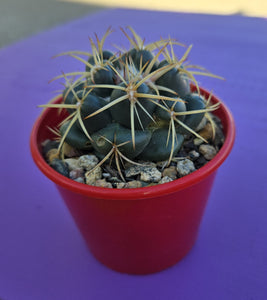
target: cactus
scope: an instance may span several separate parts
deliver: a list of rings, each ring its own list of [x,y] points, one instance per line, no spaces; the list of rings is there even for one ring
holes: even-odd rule
[[[192,46],[187,47],[172,38],[165,39],[146,45],[143,39],[130,27],[121,30],[130,43],[130,49],[116,53],[104,49],[104,41],[113,32],[109,28],[101,40],[95,35],[96,43],[90,38],[92,53],[77,51],[72,51],[59,54],[71,56],[81,62],[84,66],[84,72],[72,72],[58,76],[54,79],[65,78],[65,87],[61,94],[63,101],[59,104],[49,103],[40,107],[51,107],[68,109],[69,115],[60,125],[58,133],[60,141],[56,155],[58,159],[63,152],[64,143],[85,151],[90,147],[94,149],[96,155],[101,159],[97,167],[105,162],[113,160],[123,180],[121,168],[123,160],[136,164],[143,160],[148,161],[165,161],[169,164],[180,149],[187,135],[194,135],[202,139],[195,130],[205,115],[212,122],[209,113],[216,109],[219,104],[211,105],[209,99],[205,99],[200,93],[195,75],[203,75],[220,78],[199,67],[188,65],[186,61]],[[174,49],[175,45],[184,49],[184,54],[179,60],[176,56]],[[195,85],[197,91],[191,92],[191,84]]]

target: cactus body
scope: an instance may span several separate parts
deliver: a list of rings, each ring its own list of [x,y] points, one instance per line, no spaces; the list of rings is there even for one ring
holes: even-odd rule
[[[81,131],[77,122],[72,125],[65,139],[68,144],[80,150],[86,150],[90,148],[91,146],[91,144],[86,135]],[[65,123],[60,127],[60,132],[61,136],[64,136],[65,133],[68,128],[70,122],[69,121]]]
[[[135,92],[134,91],[129,95],[130,92],[115,89],[112,93],[110,99],[111,103],[113,100],[114,102],[121,97],[125,96],[128,94],[130,99],[121,102],[111,107],[110,109],[112,117],[115,121],[128,128],[131,128],[131,118],[129,118],[131,109],[131,105],[135,105],[134,114],[134,129],[140,130],[146,128],[151,121],[150,115],[152,115],[155,109],[156,104],[150,101],[146,98],[140,97],[135,96]],[[136,92],[141,93],[148,94],[150,91],[149,87],[145,84],[141,84],[138,88]],[[126,86],[123,82],[120,86]],[[138,100],[139,104],[134,101]]]
[[[170,121],[172,112],[177,113],[181,113],[186,111],[186,105],[184,102],[176,101],[178,102],[171,101],[168,101],[164,102],[166,108],[169,109],[168,111],[159,106],[156,109],[155,114],[158,118],[166,121]],[[182,121],[184,121],[185,117],[185,115],[178,115],[177,118]],[[176,99],[178,99],[177,97]]]
[[[146,65],[146,67],[147,67],[149,63],[153,60],[154,56],[150,51],[143,49],[144,50],[140,50],[136,51],[134,58],[134,63],[136,68],[139,70]],[[154,63],[152,68],[151,70],[152,72],[156,70],[158,66],[158,63]]]
[[[109,111],[104,111],[98,114],[91,118],[85,119],[87,118],[85,117],[94,112],[102,107],[103,107],[103,99],[101,104],[101,98],[97,96],[92,93],[89,93],[83,101],[81,105],[81,116],[83,120],[83,123],[88,133],[91,134],[95,132],[104,127],[112,121],[111,116]]]
[[[186,107],[187,111],[202,110],[204,110],[206,107],[204,100],[204,99],[197,94],[192,94],[194,93],[187,95],[184,99],[186,102]],[[195,130],[200,123],[203,118],[205,113],[203,112],[201,113],[191,114],[186,116],[184,122],[184,123],[192,129]],[[189,132],[185,129],[180,127],[178,131],[183,134],[184,133]]]
[[[93,145],[94,149],[98,152],[105,155],[111,150],[113,143],[116,143],[116,145],[121,145],[120,150],[123,154],[127,155],[127,157],[131,159],[136,157],[142,152],[149,142],[151,138],[152,133],[148,130],[142,131],[144,130],[136,130],[135,135],[136,133],[135,147],[133,147],[131,136],[131,131],[117,123],[113,123],[108,126],[100,130],[92,135]]]
[[[63,100],[65,104],[76,104],[77,102],[77,100],[74,94],[75,93],[77,93],[79,91],[83,91],[85,83],[83,82],[73,87],[66,87],[63,92]],[[67,109],[70,114],[74,112],[75,110],[76,109],[71,109],[67,108]]]
[[[179,97],[183,98],[187,95],[190,94],[190,86],[188,78],[175,67],[169,71],[159,78],[156,82],[159,86],[160,85],[167,87],[172,90],[176,92]],[[168,62],[165,60],[159,64],[159,68],[168,65]],[[168,92],[163,92],[164,95],[172,97],[172,94]]]
[[[132,39],[124,30],[122,30],[131,44],[130,49],[119,55],[103,48],[104,41],[111,31],[107,32],[101,41],[97,38],[96,44],[90,39],[93,51],[88,60],[78,59],[85,63],[85,74],[71,84],[69,79],[67,87],[63,92],[63,102],[62,107],[66,108],[71,115],[60,128],[61,137],[69,144],[78,149],[86,150],[90,147],[94,148],[97,155],[105,161],[114,157],[120,174],[120,159],[157,161],[170,160],[177,154],[183,143],[186,135],[191,134],[198,135],[194,131],[202,120],[206,112],[211,111],[217,107],[208,106],[208,102],[199,94],[190,92],[190,82],[197,83],[194,77],[195,72],[190,72],[184,63],[191,48],[191,45],[180,60],[175,56],[173,48],[175,42],[171,39],[159,41],[145,46],[143,40],[130,28],[133,35]],[[160,55],[164,56],[163,61],[159,59]],[[73,76],[72,72],[64,76]],[[78,58],[75,51],[73,57]],[[211,76],[209,72],[205,74]]]
[[[143,152],[139,155],[139,159],[150,161],[161,161],[168,160],[169,158],[172,146],[173,146],[172,143],[168,137],[169,133],[168,129],[162,128],[155,130],[152,135],[151,139],[149,143]],[[176,134],[177,139],[175,139],[173,154],[174,155],[176,155],[181,147],[184,140],[184,136],[180,134]]]

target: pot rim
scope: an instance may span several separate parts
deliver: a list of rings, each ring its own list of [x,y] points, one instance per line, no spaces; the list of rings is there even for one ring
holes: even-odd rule
[[[227,106],[215,96],[213,94],[211,98],[212,103],[220,102],[220,107],[214,112],[214,115],[223,116],[223,123],[225,138],[224,144],[214,158],[199,169],[186,176],[177,179],[171,182],[148,187],[124,189],[115,189],[100,187],[96,187],[77,182],[60,174],[47,164],[47,163],[40,152],[38,142],[38,133],[44,119],[44,117],[54,108],[47,108],[42,112],[34,124],[30,137],[30,147],[32,156],[34,161],[40,170],[51,180],[56,184],[64,188],[83,195],[96,198],[110,200],[138,200],[172,193],[189,187],[203,180],[218,169],[231,152],[235,138],[235,123],[231,112]],[[201,87],[201,94],[207,97],[210,93]],[[56,100],[57,102],[60,97]]]

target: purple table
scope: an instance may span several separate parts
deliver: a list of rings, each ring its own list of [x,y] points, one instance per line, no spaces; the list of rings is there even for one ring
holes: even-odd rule
[[[267,298],[267,192],[266,188],[267,94],[267,74],[266,70],[267,52],[267,23],[265,19],[236,16],[217,16],[153,12],[117,9],[104,11],[58,27],[0,50],[1,120],[0,132],[1,142],[0,259],[0,299],[9,300],[110,299],[165,299],[263,300]],[[52,183],[39,172],[32,161],[29,150],[29,136],[33,123],[41,111],[36,105],[45,103],[60,86],[56,83],[50,84],[46,83],[62,71],[77,70],[77,63],[73,58],[64,57],[51,60],[51,56],[67,50],[90,50],[88,38],[96,31],[101,37],[110,24],[117,30],[113,35],[115,43],[129,46],[119,31],[119,26],[131,25],[149,41],[170,35],[187,44],[194,43],[190,60],[226,78],[226,82],[204,77],[198,78],[204,88],[211,89],[227,103],[234,115],[237,127],[237,136],[234,150],[219,172],[204,218],[197,243],[188,256],[176,266],[156,274],[145,276],[133,276],[117,273],[98,263],[91,255]],[[107,39],[106,45],[112,49],[111,39]]]

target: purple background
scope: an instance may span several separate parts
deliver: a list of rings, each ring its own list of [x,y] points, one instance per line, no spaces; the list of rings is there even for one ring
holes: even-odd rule
[[[0,50],[0,86],[1,101],[0,114],[1,158],[0,243],[0,300],[43,299],[129,299],[181,299],[185,300],[208,299],[262,300],[267,299],[267,192],[266,188],[267,94],[267,23],[266,19],[237,16],[219,16],[154,12],[116,9],[103,11],[44,32]],[[190,57],[190,61],[226,78],[226,82],[199,76],[200,85],[212,90],[230,107],[236,120],[237,134],[235,146],[230,156],[219,170],[204,218],[196,245],[186,258],[175,266],[157,274],[142,276],[134,276],[117,273],[100,264],[92,257],[54,186],[36,167],[31,158],[29,148],[29,136],[33,123],[42,110],[36,105],[45,103],[53,96],[52,92],[61,86],[57,83],[48,84],[49,80],[63,71],[78,70],[79,62],[71,58],[63,57],[51,60],[52,55],[69,50],[90,50],[88,39],[96,31],[101,37],[110,24],[116,31],[111,38],[107,38],[106,47],[112,49],[111,41],[128,47],[128,43],[119,30],[119,26],[131,25],[149,42],[169,35],[185,43],[194,45]]]

